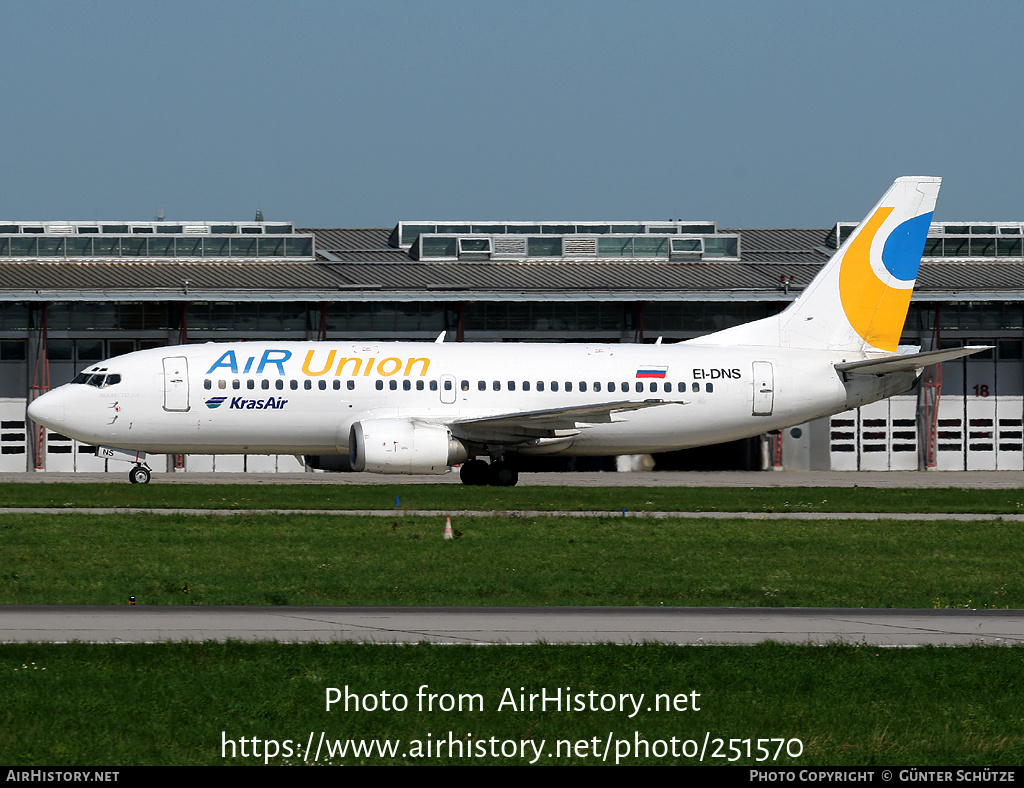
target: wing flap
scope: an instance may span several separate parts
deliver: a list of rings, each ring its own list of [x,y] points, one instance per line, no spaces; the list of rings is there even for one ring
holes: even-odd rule
[[[570,407],[501,414],[454,420],[450,426],[455,435],[471,439],[507,442],[543,437],[565,437],[577,433],[590,425],[613,422],[616,414],[634,411],[671,404],[686,404],[685,402],[657,399],[635,401],[621,401]]]

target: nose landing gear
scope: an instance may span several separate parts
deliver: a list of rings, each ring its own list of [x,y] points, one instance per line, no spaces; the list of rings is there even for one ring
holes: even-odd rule
[[[128,478],[131,484],[149,484],[151,477],[151,471],[147,466],[140,464],[133,467],[129,472]]]

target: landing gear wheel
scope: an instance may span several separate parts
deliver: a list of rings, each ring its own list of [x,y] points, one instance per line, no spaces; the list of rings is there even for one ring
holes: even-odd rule
[[[501,461],[491,463],[489,467],[489,483],[493,486],[515,486],[518,481],[518,471],[511,465],[507,462]]]
[[[129,481],[133,484],[148,484],[151,477],[151,472],[145,467],[140,465],[132,468],[129,473]]]
[[[470,460],[462,464],[460,471],[460,478],[463,484],[469,486],[479,486],[488,484],[489,465],[481,460]]]

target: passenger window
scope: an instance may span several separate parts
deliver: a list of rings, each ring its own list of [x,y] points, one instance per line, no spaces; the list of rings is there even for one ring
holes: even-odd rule
[[[649,388],[650,392],[655,393],[657,392],[657,383],[653,382],[651,382],[649,386]]]
[[[478,390],[481,391],[485,391],[486,389],[486,385],[485,381],[480,380],[482,381],[478,381]]]
[[[319,390],[323,391],[327,389],[327,382],[324,380],[319,380],[318,382],[318,386]]]
[[[212,388],[212,384],[211,380],[207,379],[205,379],[203,385],[205,390],[209,390]]]
[[[375,386],[376,390],[381,391],[382,391],[384,387],[383,380],[376,380],[375,382]]]
[[[404,391],[410,391],[411,389],[411,381],[407,380],[403,380],[403,385],[402,387]]]
[[[636,382],[635,385],[635,390],[638,392],[643,392],[643,383],[641,382]]]
[[[246,389],[251,390],[255,388],[255,381],[252,379],[248,379],[246,382]]]
[[[275,388],[278,390],[283,390],[284,388],[284,381],[281,379],[277,379],[275,382]]]
[[[508,381],[507,383],[507,387],[509,391],[515,391],[516,389],[516,385],[515,381]]]
[[[713,383],[707,383],[705,387],[706,392],[710,393],[714,392]]]
[[[530,387],[531,385],[529,381],[524,381],[522,386],[522,390],[525,391],[530,391]]]
[[[600,392],[602,391],[601,384],[600,382],[595,382],[594,385],[594,391],[596,392]]]
[[[436,380],[431,380],[430,383],[429,387],[431,391],[437,391],[438,389],[438,385]],[[449,384],[448,389],[450,389],[450,385]]]
[[[424,381],[420,380],[416,380],[416,390],[419,391],[423,391],[425,387],[424,385]]]
[[[308,391],[312,389],[312,381],[308,379],[307,378],[304,382],[303,388]]]
[[[298,381],[292,378],[289,382],[290,389],[293,390],[297,390],[298,388]]]
[[[552,381],[551,384],[551,391],[556,392],[559,390],[559,385],[557,381]]]
[[[398,387],[397,386],[397,381],[393,380],[389,380],[389,389],[392,391],[396,391]]]
[[[470,387],[469,385],[469,381],[467,380],[462,380],[461,383],[461,387],[462,391],[468,391]]]
[[[347,389],[351,391],[355,389],[355,382],[352,380],[348,380],[347,383]],[[338,383],[338,380],[334,382]]]
[[[579,386],[579,391],[584,392],[588,391],[587,390],[587,383],[584,381],[580,381]]]
[[[565,383],[565,389],[563,389],[567,392],[571,392],[573,390],[572,383],[568,381],[566,382]]]
[[[218,383],[218,389],[219,389],[223,390],[227,388],[227,384],[225,380],[219,380]]]
[[[536,389],[539,393],[540,392],[544,391],[544,382],[542,381],[538,381],[536,385]]]
[[[624,393],[628,393],[629,389],[628,383],[626,382],[622,382],[621,385],[621,391]]]
[[[232,381],[231,387],[234,391],[240,389],[240,381],[236,379]]]
[[[493,381],[492,385],[492,389],[495,391],[499,391],[501,390],[501,386],[499,381]]]
[[[700,387],[698,383],[697,382],[693,382],[691,386],[691,387],[692,392],[698,392],[700,391]]]
[[[264,390],[268,390],[270,387],[270,381],[267,379],[263,379],[261,382],[261,388]]]

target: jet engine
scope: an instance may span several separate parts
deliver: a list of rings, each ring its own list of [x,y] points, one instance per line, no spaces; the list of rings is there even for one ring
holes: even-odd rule
[[[465,461],[469,456],[465,446],[443,425],[429,424],[400,419],[385,418],[367,420],[354,423],[350,430],[349,445],[352,470],[389,474],[442,474],[448,472],[451,465]]]

